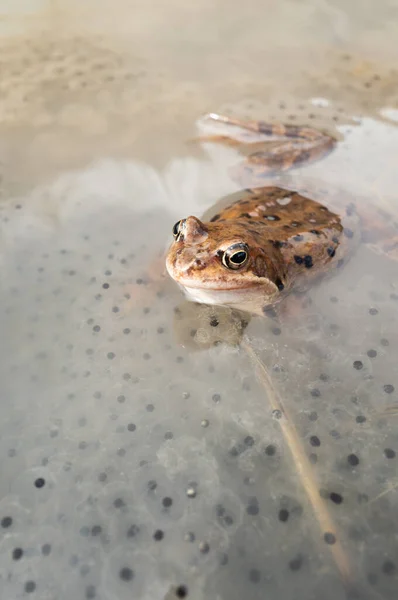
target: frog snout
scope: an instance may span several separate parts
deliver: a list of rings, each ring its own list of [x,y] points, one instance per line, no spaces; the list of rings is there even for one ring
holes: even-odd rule
[[[174,265],[177,270],[185,273],[204,269],[206,267],[205,258],[202,252],[195,250],[195,248],[181,248],[176,254]]]
[[[203,242],[208,236],[208,231],[206,226],[197,218],[193,216],[190,216],[186,219],[183,231],[183,236],[186,243],[197,245]]]

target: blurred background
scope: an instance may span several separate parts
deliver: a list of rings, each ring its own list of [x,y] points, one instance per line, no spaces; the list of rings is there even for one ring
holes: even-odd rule
[[[241,160],[236,149],[191,141],[198,135],[197,120],[208,111],[321,128],[340,139],[336,150],[325,159],[276,178],[279,185],[321,193],[332,206],[334,198],[353,200],[364,209],[383,209],[398,223],[398,43],[398,1],[267,0],[182,2],[178,0],[94,0],[78,1],[3,0],[0,7],[0,262],[2,271],[0,303],[1,350],[0,493],[0,598],[81,599],[261,599],[396,599],[398,582],[397,506],[397,328],[398,262],[363,246],[339,275],[310,292],[310,306],[294,326],[255,319],[243,331],[240,317],[228,311],[187,304],[172,281],[157,282],[153,269],[170,240],[173,222],[192,213],[200,217],[220,198],[239,189],[229,176],[229,168]],[[288,417],[277,412],[282,403]]]

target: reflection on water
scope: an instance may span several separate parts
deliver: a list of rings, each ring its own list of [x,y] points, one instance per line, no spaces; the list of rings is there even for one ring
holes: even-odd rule
[[[15,84],[4,110],[9,127],[2,135],[1,240],[2,423],[0,427],[0,578],[7,597],[116,598],[292,598],[395,598],[398,563],[395,537],[397,436],[395,419],[398,279],[396,262],[362,245],[342,271],[310,291],[304,310],[283,320],[248,318],[232,311],[186,303],[171,279],[158,277],[153,267],[170,241],[172,224],[189,213],[202,217],[218,199],[237,190],[227,171],[240,159],[233,148],[191,142],[197,117],[210,110],[304,122],[340,135],[342,142],[326,160],[272,179],[270,183],[309,191],[339,205],[342,193],[354,198],[364,208],[378,206],[395,214],[397,128],[394,124],[394,105],[373,95],[370,112],[382,111],[383,122],[363,113],[362,87],[366,94],[383,84],[375,79],[369,89],[371,67],[356,68],[339,59],[325,90],[295,67],[291,79],[281,76],[296,48],[291,37],[274,66],[264,42],[263,8],[249,15],[244,7],[226,11],[218,32],[215,16],[224,5],[196,7],[197,24],[184,30],[191,52],[184,57],[182,34],[174,28],[187,11],[176,3],[173,28],[166,28],[164,59],[157,43],[147,49],[148,29],[131,42],[143,62],[158,61],[165,78],[157,88],[148,74],[128,83],[132,57],[118,61],[119,45],[109,52],[109,41],[92,44],[88,63],[86,38],[80,38],[81,75],[69,73],[73,44],[54,40],[51,53],[40,54],[38,45],[11,52]],[[329,40],[346,39],[338,5],[318,8],[314,45],[329,31]],[[250,37],[247,53],[228,71],[228,56],[217,53],[208,73],[198,42],[209,49],[220,46],[219,35],[242,47]],[[281,8],[275,8],[274,21],[286,36],[291,29]],[[54,84],[86,81],[73,98]],[[199,66],[197,83],[185,75],[194,55]],[[295,39],[308,38],[308,19],[304,17]],[[95,61],[103,65],[103,79],[90,79]],[[98,9],[93,24],[104,29],[105,13]],[[214,68],[227,83],[210,85]],[[162,16],[152,9],[154,38]],[[356,22],[360,53],[364,15]],[[66,74],[50,70],[49,55]],[[257,21],[250,33],[238,24],[243,23]],[[354,88],[347,92],[346,85],[349,67]],[[267,79],[255,76],[270,63]],[[116,83],[104,83],[114,70]],[[302,9],[284,5],[303,17]],[[3,45],[14,49],[12,36]],[[202,22],[206,36],[196,33]],[[243,80],[252,86],[242,93]],[[300,89],[300,102],[291,96]],[[66,30],[74,21],[65,17]]]

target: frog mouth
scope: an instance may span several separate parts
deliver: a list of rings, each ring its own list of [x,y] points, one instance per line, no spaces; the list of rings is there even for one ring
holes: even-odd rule
[[[247,297],[247,288],[212,287],[209,285],[195,285],[193,284],[189,285],[179,282],[179,285],[187,299],[191,301],[211,305],[235,305],[244,302]]]
[[[254,281],[249,281],[243,277],[239,285],[234,281],[229,282],[221,279],[217,281],[211,280],[205,281],[177,274],[171,263],[167,261],[166,266],[168,272],[171,278],[181,287],[192,293],[196,290],[206,292],[211,292],[215,293],[220,292],[224,292],[243,293],[256,288],[259,282]]]
[[[211,282],[206,283],[202,282],[199,283],[191,281],[187,282],[181,279],[177,281],[179,285],[190,290],[198,290],[221,291],[231,291],[242,292],[253,286],[247,285],[235,286],[237,285],[227,285],[229,284],[221,285],[215,284]]]
[[[212,281],[197,281],[192,279],[180,277],[182,278],[173,278],[176,282],[188,295],[201,294],[211,294],[215,295],[232,294],[236,296],[247,294],[253,294],[258,287],[255,282],[242,280],[241,284],[238,285],[234,282],[229,283],[225,281],[216,282]]]

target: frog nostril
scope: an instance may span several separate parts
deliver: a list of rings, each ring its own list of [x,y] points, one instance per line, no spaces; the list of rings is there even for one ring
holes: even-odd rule
[[[198,270],[202,270],[206,268],[206,263],[203,261],[199,259],[195,259],[194,264],[196,269]]]

